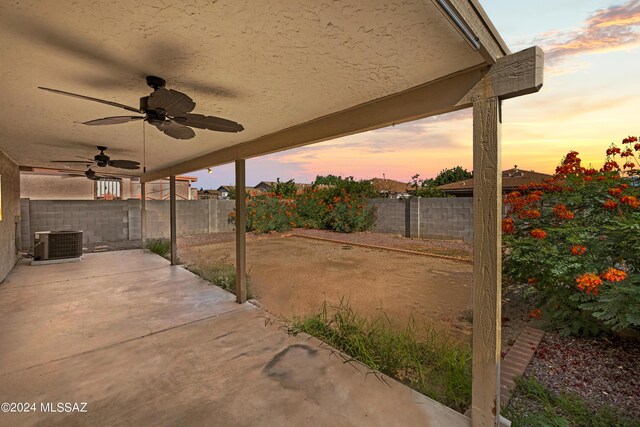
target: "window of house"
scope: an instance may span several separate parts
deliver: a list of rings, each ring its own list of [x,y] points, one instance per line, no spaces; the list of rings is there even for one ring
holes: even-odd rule
[[[122,199],[122,183],[120,179],[104,178],[95,181],[95,198],[108,200],[115,199]]]

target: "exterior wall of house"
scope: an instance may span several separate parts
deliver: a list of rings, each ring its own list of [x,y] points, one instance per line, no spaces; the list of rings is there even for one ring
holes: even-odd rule
[[[375,206],[377,213],[377,219],[372,231],[398,234],[408,237],[414,237],[449,240],[462,240],[466,242],[471,242],[473,238],[473,198],[414,198],[402,200],[394,199],[370,199],[369,206]]]
[[[28,198],[32,200],[94,200],[94,182],[83,177],[67,177],[55,175],[49,175],[22,173],[20,176],[20,182],[21,198]]]
[[[0,150],[0,208],[1,212],[0,227],[0,282],[2,282],[11,270],[17,261],[19,256],[18,251],[20,244],[20,174],[18,165]]]

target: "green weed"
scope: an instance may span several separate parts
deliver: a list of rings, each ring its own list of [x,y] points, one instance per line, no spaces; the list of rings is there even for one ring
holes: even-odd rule
[[[364,319],[355,313],[348,303],[341,301],[337,307],[328,307],[325,301],[319,313],[289,322],[288,332],[293,335],[303,332],[313,336],[338,349],[369,367],[397,379],[418,391],[462,413],[469,407],[471,400],[471,348],[455,342],[431,327],[417,328],[414,321],[410,320],[406,327],[399,330],[392,326],[387,316],[383,313],[373,320]]]
[[[514,427],[625,427],[640,426],[640,419],[629,414],[624,413],[617,409],[605,406],[601,406],[595,411],[589,408],[584,400],[576,394],[566,393],[556,394],[550,391],[533,377],[516,378],[516,389],[509,405],[503,414],[507,419],[511,420]]]

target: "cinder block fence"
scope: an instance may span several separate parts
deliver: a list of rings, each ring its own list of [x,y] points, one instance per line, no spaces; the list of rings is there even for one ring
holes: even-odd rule
[[[421,198],[399,199],[370,199],[367,205],[376,207],[377,219],[372,231],[397,234],[407,237],[415,237],[437,239],[472,241],[473,237],[473,198]]]
[[[26,251],[33,246],[33,234],[38,231],[61,230],[82,230],[84,243],[98,243],[112,241],[140,240],[141,236],[140,223],[141,213],[140,200],[37,200],[21,199],[21,235],[22,249]],[[471,241],[473,236],[472,198],[433,199],[429,198],[414,198],[406,200],[388,199],[371,199],[368,206],[375,206],[378,217],[372,231],[397,234],[408,237],[415,237]],[[234,200],[177,200],[177,232],[179,236],[234,231],[233,224],[229,222],[229,214],[234,208]],[[170,238],[169,219],[169,201],[148,200],[147,205],[147,238]]]
[[[61,230],[82,230],[84,243],[97,243],[111,241],[139,240],[141,236],[140,223],[141,213],[140,200],[37,200],[21,199],[21,235],[22,249],[27,250],[33,246],[33,234],[38,231]],[[234,208],[234,200],[207,200],[177,201],[177,235],[203,234],[227,231],[233,231],[233,224],[228,222],[228,215]],[[147,208],[147,237],[151,238],[170,237],[169,220],[169,201],[148,200],[146,204]]]

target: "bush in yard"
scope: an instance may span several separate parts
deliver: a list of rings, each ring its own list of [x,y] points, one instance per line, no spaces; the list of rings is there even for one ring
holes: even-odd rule
[[[169,239],[163,238],[156,239],[147,239],[145,245],[146,249],[163,257],[168,254],[171,248],[171,243]]]
[[[296,225],[295,220],[295,206],[293,202],[273,193],[261,194],[247,199],[247,230],[253,231],[257,233],[264,233],[274,231],[285,231],[290,229]]]
[[[262,233],[274,231],[285,231],[295,227],[335,230],[339,232],[349,232],[364,231],[370,229],[375,221],[375,209],[366,205],[367,199],[364,193],[350,193],[344,186],[319,189],[315,188],[291,199],[286,199],[273,193],[259,195],[247,199],[247,230]],[[230,221],[235,221],[235,211],[229,214]]]
[[[608,149],[606,161],[600,170],[583,167],[576,151],[566,155],[553,178],[540,186],[530,185],[507,195],[504,201],[508,208],[503,224],[505,249],[504,272],[507,277],[520,283],[528,283],[527,294],[537,302],[531,316],[542,317],[564,334],[596,334],[612,329],[640,328],[640,196],[639,165],[637,156],[640,146],[636,137],[624,138],[622,148],[613,145]]]

